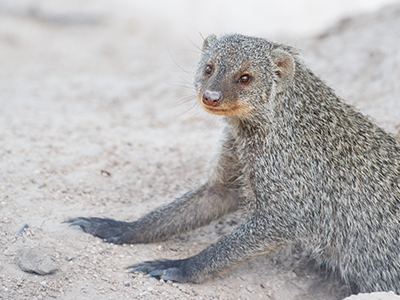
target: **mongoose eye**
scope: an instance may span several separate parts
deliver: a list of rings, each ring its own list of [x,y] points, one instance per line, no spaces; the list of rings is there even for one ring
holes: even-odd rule
[[[208,65],[207,65],[205,69],[205,73],[209,75],[212,73],[212,66]]]
[[[247,84],[250,80],[250,75],[245,74],[247,75],[243,75],[239,78],[239,82],[242,83]]]

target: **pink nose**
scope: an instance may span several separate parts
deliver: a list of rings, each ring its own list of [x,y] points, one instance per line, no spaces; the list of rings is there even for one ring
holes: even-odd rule
[[[223,98],[222,93],[217,91],[212,91],[206,90],[203,94],[202,99],[203,103],[207,106],[210,106],[215,107],[219,105]]]

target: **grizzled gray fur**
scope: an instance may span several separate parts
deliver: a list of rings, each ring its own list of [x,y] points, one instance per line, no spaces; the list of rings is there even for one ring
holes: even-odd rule
[[[400,144],[395,139],[344,102],[322,81],[303,64],[293,48],[257,38],[234,34],[217,38],[213,35],[205,39],[194,82],[200,104],[208,112],[223,116],[226,123],[217,162],[209,178],[196,189],[189,191],[170,203],[133,222],[123,222],[107,219],[81,217],[68,220],[71,224],[80,226],[84,231],[114,243],[145,243],[163,240],[173,235],[189,231],[206,224],[228,213],[244,208],[248,213],[248,220],[195,256],[180,260],[150,261],[131,265],[132,270],[146,272],[155,277],[182,282],[200,282],[213,274],[240,262],[293,242],[300,243],[312,253],[312,257],[338,272],[344,281],[362,292],[400,290]]]

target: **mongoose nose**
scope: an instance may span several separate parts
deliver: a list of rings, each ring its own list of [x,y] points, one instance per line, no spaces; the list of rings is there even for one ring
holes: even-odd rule
[[[203,94],[202,99],[203,103],[207,106],[210,106],[215,107],[219,105],[223,98],[223,96],[221,92],[217,91],[212,91],[206,90]]]

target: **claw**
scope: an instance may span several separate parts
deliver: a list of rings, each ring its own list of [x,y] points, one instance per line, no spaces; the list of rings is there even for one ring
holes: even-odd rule
[[[133,269],[128,272],[131,273],[136,272],[151,273],[153,271],[154,271],[155,268],[151,266],[140,266],[142,267],[138,267]]]
[[[129,271],[129,273],[136,272],[141,272],[146,273],[150,276],[155,278],[180,282],[187,282],[188,280],[186,277],[185,272],[182,268],[182,263],[186,260],[169,260],[161,259],[163,260],[147,261],[136,263],[128,266],[127,269],[133,269]]]
[[[71,218],[62,222],[63,223],[72,223],[76,221],[80,221],[82,220],[87,221],[90,219],[87,217],[74,217],[76,218]]]
[[[71,218],[62,222],[63,223],[72,223],[68,226],[70,226],[77,225],[73,223],[79,223],[77,222],[84,221],[86,222],[90,219],[83,217],[74,217],[76,218]]]
[[[129,270],[128,273],[135,273],[136,272],[135,269],[131,269],[133,270]]]
[[[149,273],[155,270],[156,268],[153,266],[152,266],[150,261],[146,261],[138,263],[137,263],[127,266],[126,269],[133,269],[128,272],[131,273],[138,272]]]
[[[143,261],[145,262],[135,263],[130,265],[126,267],[126,269],[135,268],[143,266],[149,266],[151,262],[152,261]]]
[[[90,217],[91,218],[83,217],[75,217],[77,218],[72,218],[65,221],[62,223],[69,223],[69,226],[78,226],[85,232],[93,235],[100,238],[104,239],[106,242],[115,244],[132,243],[135,241],[130,236],[132,229],[129,223],[106,218]]]
[[[164,271],[162,270],[155,270],[147,274],[153,277],[157,277],[160,278],[164,275]]]
[[[61,223],[70,223],[69,226],[69,227],[74,226],[80,226],[82,230],[86,232],[85,227],[88,223],[89,219],[88,218],[80,217],[75,217],[77,218],[72,218],[64,221]]]
[[[120,237],[113,237],[105,239],[104,238],[104,242],[108,243],[112,243],[116,244],[119,238]]]

